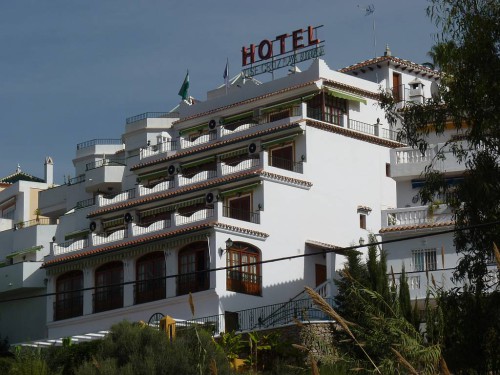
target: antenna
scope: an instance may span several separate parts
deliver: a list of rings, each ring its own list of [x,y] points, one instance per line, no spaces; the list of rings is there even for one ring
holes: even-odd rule
[[[375,18],[374,14],[375,10],[374,4],[369,4],[371,5],[363,6],[357,5],[357,7],[364,11],[365,11],[365,16],[368,16],[373,15],[373,34],[374,52],[374,57],[376,57],[376,33],[375,22]]]

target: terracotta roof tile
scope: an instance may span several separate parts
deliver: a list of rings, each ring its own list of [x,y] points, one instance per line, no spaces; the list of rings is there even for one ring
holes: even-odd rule
[[[311,187],[313,184],[310,182],[303,180],[293,178],[265,171],[263,171],[259,174],[264,177],[265,177],[279,181],[288,182],[293,184],[300,185],[308,187]]]
[[[232,182],[260,175],[262,169],[253,169],[230,175],[212,179],[206,181],[172,190],[173,191],[162,192],[145,196],[140,198],[130,200],[105,207],[89,213],[86,217],[94,217],[102,214],[140,205],[142,204],[170,198],[194,191],[216,186],[230,182]]]
[[[392,226],[384,228],[383,228],[378,232],[381,233],[385,233],[401,231],[410,230],[426,229],[433,228],[452,226],[454,226],[455,222],[451,220],[449,221],[445,221],[432,223],[428,223],[411,225],[406,225]]]
[[[153,160],[136,164],[130,168],[131,171],[150,166],[163,163],[169,161],[175,160],[180,158],[209,150],[214,149],[235,143],[248,139],[251,139],[260,136],[274,133],[289,128],[300,127],[300,122],[293,122],[268,129],[257,131],[252,133],[229,139],[206,144],[187,150],[178,152],[175,154],[158,159]]]
[[[439,71],[433,70],[422,65],[406,60],[393,56],[383,56],[374,58],[340,69],[339,72],[345,73],[356,70],[361,68],[379,63],[386,61],[390,61],[395,64],[399,64],[411,68],[420,70],[432,75],[436,76],[440,76],[441,74]]]
[[[307,125],[318,129],[326,131],[343,135],[348,137],[365,141],[374,144],[380,145],[386,147],[392,148],[396,148],[405,146],[405,144],[395,141],[382,138],[368,134],[357,132],[353,130],[319,121],[311,120],[307,120]]]
[[[217,222],[210,222],[179,229],[169,232],[163,232],[145,237],[141,237],[136,239],[86,251],[76,252],[73,254],[50,260],[46,262],[42,265],[42,268],[49,268],[61,264],[79,260],[83,258],[93,257],[127,248],[135,247],[154,242],[207,229],[212,228],[221,228],[241,233],[250,234],[256,236],[265,238],[269,236],[268,234],[253,230],[229,225]]]
[[[187,117],[181,119],[174,122],[174,125],[185,121],[204,116],[224,111],[228,109],[247,104],[258,101],[259,100],[278,95],[291,91],[305,87],[310,85],[314,85],[316,81],[314,79],[313,81],[309,81],[298,85],[289,87],[266,94],[248,99],[225,106],[201,113]]]

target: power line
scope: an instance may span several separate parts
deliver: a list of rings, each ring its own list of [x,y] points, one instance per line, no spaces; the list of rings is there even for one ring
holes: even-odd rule
[[[322,255],[326,253],[338,253],[341,255],[351,250],[355,250],[371,246],[376,246],[416,239],[436,236],[451,233],[492,226],[500,224],[500,220],[493,222],[473,225],[461,228],[456,228],[438,231],[431,233],[420,234],[382,241],[373,242],[366,244],[355,245],[347,247],[331,249],[325,249],[315,252],[271,259],[241,265],[227,266],[207,269],[180,274],[168,275],[157,278],[153,278],[145,280],[136,280],[107,285],[90,287],[61,292],[47,293],[34,296],[29,296],[0,300],[0,303],[17,301],[44,297],[55,296],[59,294],[82,292],[90,290],[96,290],[116,287],[146,282],[165,280],[174,278],[200,274],[207,274],[212,272],[225,271],[246,266],[260,265],[308,257],[311,256]]]

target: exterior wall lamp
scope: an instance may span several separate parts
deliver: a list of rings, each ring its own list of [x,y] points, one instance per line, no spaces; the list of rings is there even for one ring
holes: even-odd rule
[[[359,241],[360,246],[363,246],[365,242],[365,240],[362,236],[361,238],[360,236]]]
[[[219,249],[219,252],[221,258],[225,251],[227,252],[233,245],[233,242],[229,237],[225,242],[226,247],[224,250],[221,246]]]

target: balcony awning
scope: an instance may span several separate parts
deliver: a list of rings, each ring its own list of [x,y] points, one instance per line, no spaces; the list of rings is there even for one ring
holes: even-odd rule
[[[208,123],[204,123],[204,124],[189,128],[185,129],[179,130],[179,133],[181,136],[185,134],[203,131],[206,130],[208,130]]]
[[[141,181],[145,179],[152,179],[164,177],[168,175],[168,172],[165,168],[165,170],[159,170],[138,176],[137,179]]]
[[[65,235],[65,241],[72,240],[70,239],[82,238],[88,235],[89,231],[89,229],[83,229],[85,230],[80,230],[72,232],[69,233]]]
[[[211,156],[206,158],[196,160],[191,162],[188,162],[181,164],[181,169],[184,168],[189,168],[205,164],[215,161],[215,156]]]
[[[219,155],[219,159],[222,160],[230,158],[244,154],[247,154],[248,152],[247,148],[243,148],[236,150]]]
[[[263,148],[267,148],[273,146],[277,144],[285,143],[291,141],[295,138],[296,138],[299,133],[297,133],[292,135],[275,139],[274,139],[260,143]]]
[[[223,120],[223,123],[226,124],[230,122],[234,122],[242,119],[252,117],[253,115],[253,111],[249,112],[247,112],[231,116],[227,117],[226,116]]]
[[[118,217],[120,218],[110,219],[112,220],[103,221],[102,226],[103,224],[103,228],[108,228],[120,226],[124,224],[124,218],[122,217]]]
[[[229,196],[227,195],[232,195],[240,193],[242,193],[254,190],[255,188],[261,184],[260,182],[249,185],[246,185],[242,187],[237,188],[224,191],[219,194],[223,197]]]
[[[333,96],[344,99],[358,102],[362,103],[366,105],[368,101],[364,98],[360,96],[350,93],[333,88],[327,86],[323,86],[324,89],[326,89],[326,93]]]
[[[150,209],[142,211],[138,214],[142,217],[152,216],[158,214],[171,211],[174,211],[175,209],[176,208],[172,207],[174,205],[168,205],[170,206],[165,206],[157,207]]]
[[[294,104],[298,104],[313,97],[318,94],[317,93],[316,91],[315,93],[307,95],[294,99],[276,104],[262,108],[262,112],[267,112],[272,111],[276,109],[283,108],[283,109],[288,108],[294,105]]]

